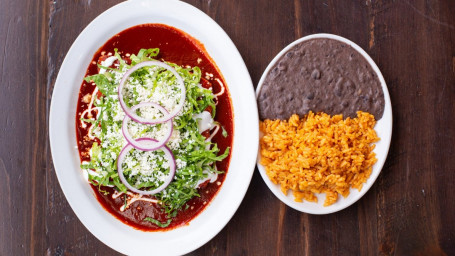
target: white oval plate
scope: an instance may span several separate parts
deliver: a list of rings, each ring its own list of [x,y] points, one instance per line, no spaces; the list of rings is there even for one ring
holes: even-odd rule
[[[294,201],[294,197],[290,191],[287,196],[282,193],[279,185],[274,184],[268,177],[263,166],[260,163],[260,153],[258,152],[257,166],[263,179],[271,191],[283,202],[289,206],[299,211],[312,214],[327,214],[339,211],[351,205],[361,198],[371,187],[379,175],[385,162],[390,145],[392,132],[392,112],[390,98],[386,83],[378,67],[367,53],[360,46],[345,38],[331,34],[313,34],[299,39],[293,42],[286,47],[273,59],[264,72],[260,80],[256,90],[257,97],[264,80],[271,68],[283,54],[295,45],[301,42],[317,38],[325,38],[337,40],[345,43],[351,46],[366,59],[378,76],[384,93],[385,105],[383,116],[376,124],[374,128],[380,140],[376,145],[374,151],[378,160],[374,165],[372,173],[360,192],[356,189],[350,188],[350,194],[346,198],[339,196],[337,202],[324,208],[325,193],[317,194],[318,203],[303,201],[302,203]]]
[[[87,229],[105,244],[122,253],[132,255],[153,253],[159,255],[172,255],[188,253],[203,245],[216,235],[229,221],[242,201],[251,180],[257,155],[258,139],[258,117],[253,85],[245,64],[234,44],[223,30],[207,15],[190,5],[179,1],[159,0],[135,0],[121,3],[107,10],[90,23],[77,38],[68,52],[61,66],[55,85],[51,105],[49,127],[50,144],[56,173],[62,189],[72,209]],[[207,208],[187,225],[176,229],[164,232],[143,232],[124,224],[109,213],[100,205],[88,183],[83,179],[76,142],[75,126],[76,108],[79,90],[87,68],[95,52],[109,39],[116,34],[130,27],[144,23],[162,23],[181,29],[202,43],[219,68],[225,79],[231,95],[234,114],[234,138],[230,166],[221,189]]]

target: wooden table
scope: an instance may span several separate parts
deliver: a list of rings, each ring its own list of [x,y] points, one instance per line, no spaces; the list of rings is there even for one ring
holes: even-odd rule
[[[387,82],[392,102],[394,118],[392,142],[387,161],[377,181],[367,194],[355,204],[340,212],[323,216],[303,214],[284,205],[269,190],[256,172],[243,202],[233,218],[218,235],[191,255],[455,255],[455,0],[354,1],[314,0],[310,1],[272,0],[192,0],[188,2],[210,15],[231,37],[244,59],[255,85],[270,61],[283,47],[296,39],[309,34],[324,32],[347,37],[365,49],[379,66]],[[116,255],[114,251],[95,238],[78,220],[66,201],[55,175],[48,140],[48,116],[53,87],[59,68],[71,44],[88,23],[102,12],[120,1],[62,0],[48,1],[0,0],[0,142],[0,255]]]

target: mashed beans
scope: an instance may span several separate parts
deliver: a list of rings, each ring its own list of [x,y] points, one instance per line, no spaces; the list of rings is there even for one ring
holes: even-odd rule
[[[364,57],[349,45],[333,39],[313,39],[297,44],[279,58],[266,77],[258,96],[259,115],[261,120],[270,119],[289,119],[294,113],[302,117],[310,111],[317,112],[322,112],[332,115],[342,114],[346,117],[354,118],[359,110],[373,114],[376,120],[381,119],[384,109],[384,96],[380,82],[375,72]]]

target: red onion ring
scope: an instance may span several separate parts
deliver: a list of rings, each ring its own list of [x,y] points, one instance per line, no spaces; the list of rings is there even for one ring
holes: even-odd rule
[[[118,89],[118,96],[120,104],[125,113],[133,120],[140,123],[145,124],[153,124],[166,122],[175,116],[180,112],[183,107],[185,101],[186,95],[186,91],[183,79],[176,71],[175,69],[168,65],[162,62],[158,61],[146,61],[138,64],[133,67],[126,72],[120,82]],[[176,78],[181,91],[181,95],[180,99],[179,104],[177,104],[173,111],[161,118],[150,120],[140,117],[128,108],[123,98],[123,88],[126,81],[131,74],[137,70],[146,66],[158,66],[166,69],[172,72],[172,73]]]
[[[123,135],[130,145],[131,144],[134,148],[144,151],[151,151],[156,150],[166,144],[171,136],[173,129],[173,123],[171,118],[165,123],[167,126],[168,132],[163,139],[159,140],[155,140],[157,143],[141,143],[137,140],[133,139],[131,135],[128,130],[128,123],[131,119],[129,116],[125,115],[122,125],[122,131]],[[152,106],[156,108],[161,111],[163,115],[167,115],[168,111],[164,108],[156,103],[150,102],[144,102],[136,105],[131,108],[131,111],[134,112],[139,108],[146,106]]]
[[[119,155],[117,161],[117,169],[119,177],[122,183],[130,190],[136,193],[144,195],[152,195],[160,192],[166,188],[174,178],[176,169],[176,165],[174,157],[172,153],[168,147],[164,145],[161,149],[165,154],[168,159],[170,167],[170,171],[163,184],[159,187],[153,190],[146,191],[140,190],[136,188],[129,184],[124,176],[122,164],[127,154],[130,150],[134,148],[131,144],[127,144],[122,150]],[[156,140],[149,138],[140,138],[135,141],[145,141],[156,142]]]

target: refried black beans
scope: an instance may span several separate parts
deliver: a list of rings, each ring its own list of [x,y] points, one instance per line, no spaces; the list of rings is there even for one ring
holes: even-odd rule
[[[381,119],[384,109],[384,96],[381,85],[376,73],[364,57],[348,44],[332,39],[313,39],[297,44],[280,57],[267,74],[258,97],[258,103],[260,119],[289,119],[294,113],[302,117],[310,111],[317,112],[324,112],[331,115],[342,114],[344,118],[349,117],[356,117],[359,110],[373,114],[376,120]]]

